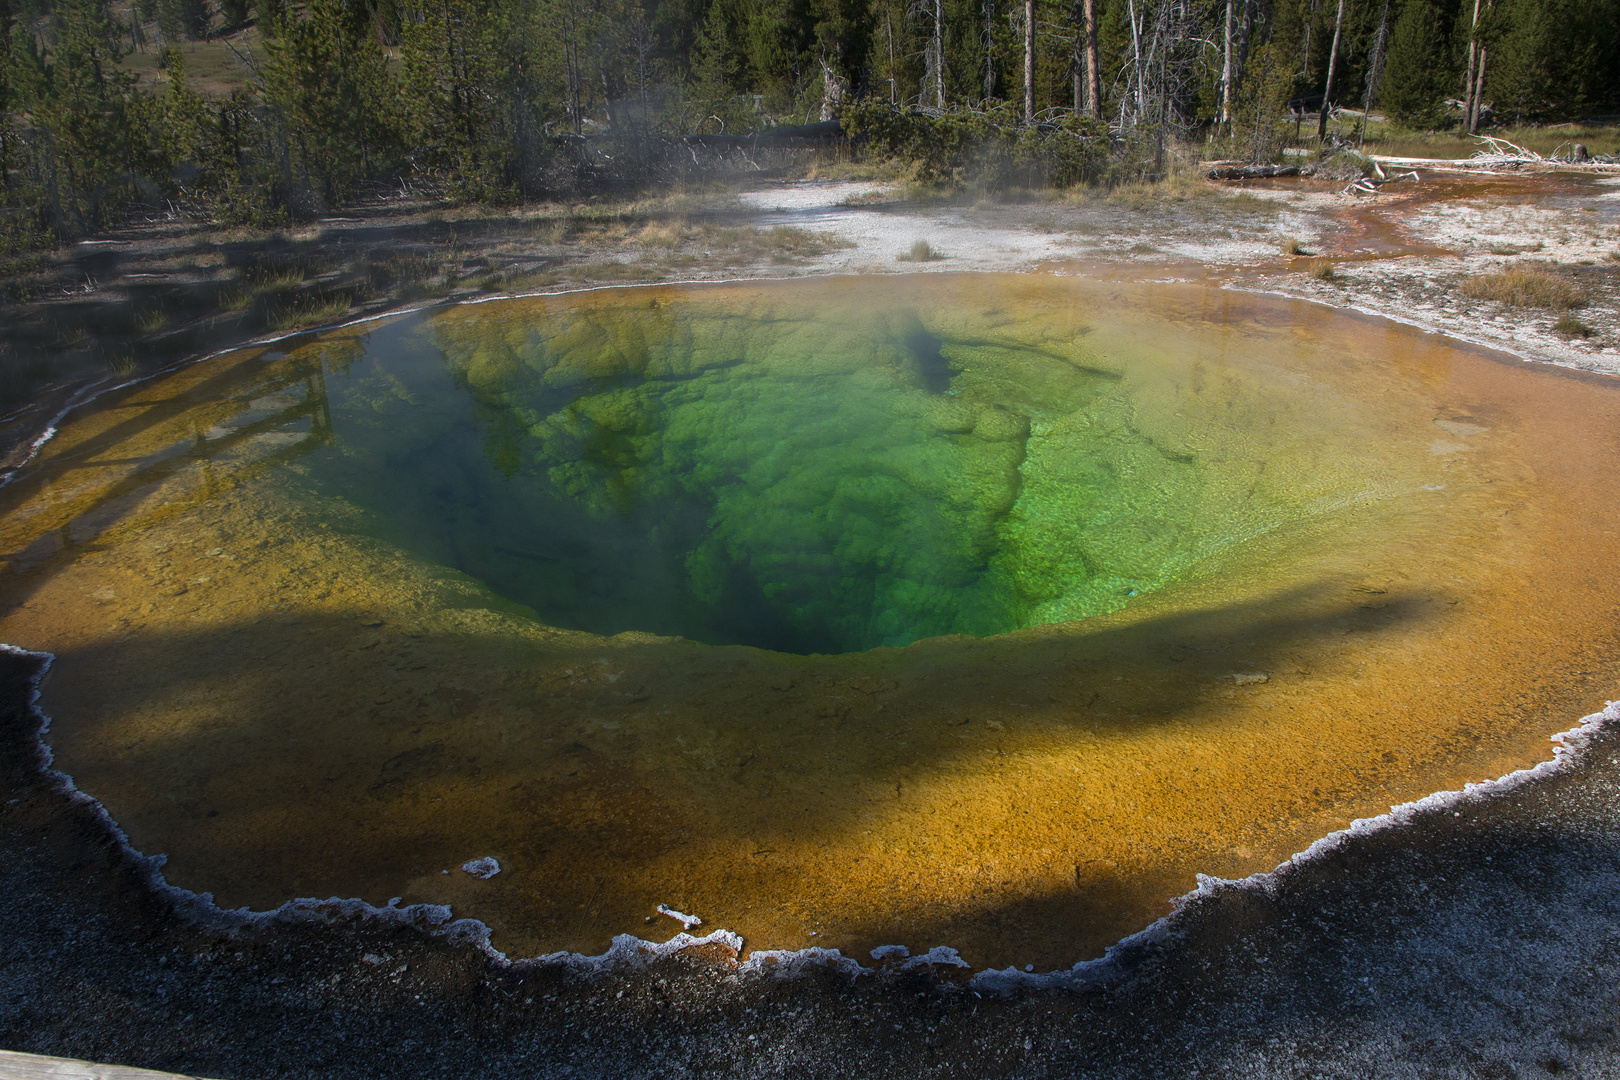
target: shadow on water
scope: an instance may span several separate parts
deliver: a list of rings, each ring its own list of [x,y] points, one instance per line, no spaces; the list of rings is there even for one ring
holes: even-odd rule
[[[0,756],[9,796],[24,796],[29,814],[12,814],[2,836],[18,902],[7,906],[10,971],[38,984],[14,1014],[33,1040],[15,1047],[209,1075],[307,1071],[311,1058],[341,1047],[373,1076],[418,1076],[424,1051],[456,1075],[489,1075],[494,1061],[532,1062],[542,1051],[554,1070],[616,1066],[621,1072],[741,1069],[789,1053],[804,1076],[986,1076],[1032,1062],[1059,1075],[1160,1076],[1243,1062],[1251,1073],[1271,1060],[1276,1076],[1299,1069],[1299,1054],[1275,1047],[1296,1042],[1318,1067],[1325,1046],[1432,1061],[1442,1071],[1459,1060],[1565,1069],[1571,1044],[1587,1055],[1608,1023],[1606,933],[1617,919],[1611,753],[1590,754],[1585,769],[1464,808],[1425,814],[1403,829],[1362,834],[1269,891],[1228,891],[1197,903],[1179,920],[1175,947],[1138,950],[1125,957],[1126,978],[1089,993],[1022,996],[943,994],[924,978],[901,978],[890,993],[859,992],[882,984],[811,978],[791,983],[719,983],[704,966],[669,962],[630,980],[577,982],[560,966],[524,972],[491,968],[474,954],[353,925],[288,929],[227,941],[177,925],[160,906],[134,901],[136,873],[120,872],[100,821],[56,796],[57,814],[42,828],[26,701],[29,660],[0,654]],[[82,1013],[86,994],[115,997],[126,1005],[97,1022],[95,1054],[52,1021]],[[426,981],[399,983],[398,967],[356,964],[365,951],[395,957]],[[153,1021],[193,1033],[152,1050]],[[268,969],[293,987],[279,997],[264,992]],[[590,1040],[581,1039],[579,1006],[590,1011]],[[479,1038],[468,1039],[467,1010],[477,1010]],[[343,987],[312,998],[305,987]]]
[[[599,952],[614,931],[647,932],[639,918],[658,903],[691,896],[714,918],[716,877],[743,907],[773,902],[783,873],[841,871],[825,864],[872,848],[871,832],[921,798],[951,816],[954,787],[1023,759],[1047,759],[1103,740],[1142,763],[1153,761],[1152,732],[1192,720],[1198,738],[1219,740],[1229,720],[1207,710],[1208,695],[1239,664],[1278,668],[1314,640],[1383,633],[1421,623],[1432,609],[1427,596],[1398,596],[1372,611],[1325,588],[1114,627],[1073,626],[1039,636],[937,639],[867,657],[889,683],[875,693],[851,658],[810,658],[680,643],[541,646],[502,635],[436,635],[382,625],[379,643],[355,649],[356,620],[296,613],[62,650],[54,680],[89,671],[125,675],[111,693],[118,718],[153,716],[159,723],[104,729],[75,689],[72,722],[57,725],[68,763],[87,790],[103,799],[137,846],[173,857],[173,883],[262,908],[299,894],[448,899],[494,925],[518,954],[563,947]],[[1101,857],[1068,864],[1014,902],[1011,879],[946,907],[914,890],[862,902],[840,920],[843,937],[875,943],[895,939],[977,944],[980,957],[1022,948],[1066,963],[1140,927],[1159,904],[1191,887],[1193,873],[1231,871],[1228,838],[1216,834],[1200,851],[1172,847],[1125,865]],[[508,867],[499,898],[467,892],[459,875],[435,898],[409,882],[493,849]],[[1366,810],[1367,790],[1298,791],[1282,799],[1308,832]],[[602,655],[635,675],[634,700],[616,699],[610,689],[558,693],[565,683],[544,673],[582,669]],[[671,754],[677,732],[694,741],[706,731],[709,767],[696,775]],[[985,675],[1038,701],[1025,708],[986,707]],[[919,782],[874,804],[871,795],[900,767]],[[501,687],[539,674],[517,698]],[[964,823],[992,843],[996,827]],[[851,879],[870,871],[855,854]]]
[[[928,331],[914,314],[910,321],[916,325],[904,333],[901,340],[913,358],[925,389],[931,394],[937,395],[944,394],[950,387],[951,380],[962,372],[961,367],[953,367],[942,352],[943,340]]]

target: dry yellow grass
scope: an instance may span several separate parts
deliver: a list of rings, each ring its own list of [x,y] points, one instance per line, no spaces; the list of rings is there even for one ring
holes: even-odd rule
[[[1464,279],[1458,289],[1463,295],[1473,299],[1494,301],[1513,306],[1566,310],[1584,305],[1587,297],[1577,285],[1547,271],[1528,267],[1509,267],[1501,272],[1477,275]]]

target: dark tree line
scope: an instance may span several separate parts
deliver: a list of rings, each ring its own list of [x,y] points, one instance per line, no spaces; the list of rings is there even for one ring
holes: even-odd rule
[[[588,187],[613,178],[656,177],[699,160],[689,135],[719,136],[833,118],[942,175],[959,169],[974,146],[996,145],[1007,168],[1033,182],[1070,183],[1100,174],[1110,155],[1203,131],[1226,137],[1258,159],[1271,153],[1304,112],[1328,106],[1378,107],[1410,126],[1546,121],[1613,107],[1620,87],[1620,0],[132,0],[0,0],[0,174],[5,178],[1,230],[14,244],[105,229],[133,207],[160,206],[230,221],[269,221],[343,204],[363,183],[430,180],[457,198],[500,202]],[[245,70],[245,87],[223,100],[194,92],[174,42],[226,35]],[[158,92],[140,89],[122,61],[132,49],[159,50],[167,81]],[[251,49],[236,32],[253,24],[259,32]]]

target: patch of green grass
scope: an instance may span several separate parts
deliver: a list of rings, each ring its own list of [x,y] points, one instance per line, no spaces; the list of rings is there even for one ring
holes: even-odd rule
[[[319,325],[336,321],[348,313],[351,308],[351,298],[345,294],[332,294],[325,296],[309,296],[296,299],[289,303],[272,306],[267,315],[267,324],[271,329],[286,330]]]
[[[840,200],[839,205],[845,207],[857,207],[881,204],[892,201],[895,197],[892,191],[885,189],[868,191],[850,195]]]
[[[169,325],[170,319],[169,314],[161,307],[154,307],[136,311],[134,318],[134,325],[136,330],[143,333],[155,333],[164,329]]]
[[[216,301],[220,309],[227,311],[239,311],[247,309],[253,303],[253,295],[250,291],[239,286],[231,286],[220,290]]]
[[[1473,299],[1493,301],[1516,307],[1542,308],[1563,311],[1586,304],[1586,296],[1577,285],[1561,277],[1533,267],[1511,267],[1501,272],[1477,275],[1464,279],[1458,288],[1463,295]]]
[[[647,273],[635,264],[613,260],[603,260],[574,265],[568,268],[569,275],[577,280],[598,281],[614,281],[655,280],[659,275]]]
[[[897,261],[906,262],[923,262],[938,261],[947,257],[933,247],[926,239],[919,239],[913,242],[908,251],[897,256]]]
[[[138,372],[139,364],[131,355],[125,354],[116,356],[108,357],[106,361],[109,372],[119,379],[128,379]]]
[[[430,279],[440,273],[442,267],[438,261],[425,256],[402,254],[380,259],[369,259],[354,269],[361,274],[375,287],[385,290],[400,285],[410,285]]]
[[[1257,216],[1273,217],[1279,214],[1282,209],[1275,200],[1245,192],[1239,192],[1223,196],[1220,205],[1228,209],[1241,210]]]
[[[1394,124],[1374,122],[1369,128],[1364,151],[1389,156],[1457,159],[1468,158],[1486,146],[1481,141],[1461,130],[1438,132],[1419,132],[1403,129]],[[1584,143],[1593,154],[1612,152],[1612,148],[1620,144],[1620,126],[1612,125],[1565,124],[1542,127],[1530,125],[1491,129],[1486,133],[1547,157],[1568,152],[1573,143]]]
[[[1570,313],[1565,313],[1559,317],[1554,326],[1554,331],[1562,336],[1572,339],[1586,339],[1594,336],[1595,332],[1593,328],[1583,322],[1577,317]]]
[[[247,279],[255,292],[262,293],[282,292],[296,287],[304,281],[307,271],[301,266],[290,264],[269,264],[252,268],[247,273]]]
[[[833,237],[789,226],[776,226],[767,231],[755,230],[761,233],[761,239],[774,253],[795,257],[815,257],[832,251],[854,247],[853,243],[838,237]]]
[[[64,349],[73,348],[86,342],[90,336],[88,329],[81,323],[76,322],[65,325],[58,324],[54,326],[50,338],[53,348]]]

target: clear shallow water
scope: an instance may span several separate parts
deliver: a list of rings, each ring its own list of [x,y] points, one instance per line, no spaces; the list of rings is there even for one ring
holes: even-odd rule
[[[58,654],[44,698],[58,761],[181,886],[264,909],[295,895],[445,902],[494,926],[497,945],[522,956],[562,948],[598,953],[617,931],[660,936],[659,902],[741,932],[752,947],[958,946],[973,964],[1063,966],[1148,923],[1202,874],[1261,870],[1353,817],[1544,757],[1545,738],[1614,695],[1616,447],[1613,387],[1495,362],[1427,335],[1294,303],[1185,287],[1135,287],[1024,277],[935,277],[647,290],[473,306],[207,362],[122,393],[66,426],[30,473],[0,493],[0,640]],[[480,881],[455,869],[481,855],[500,858],[502,874]],[[788,652],[700,641],[780,643]]]

